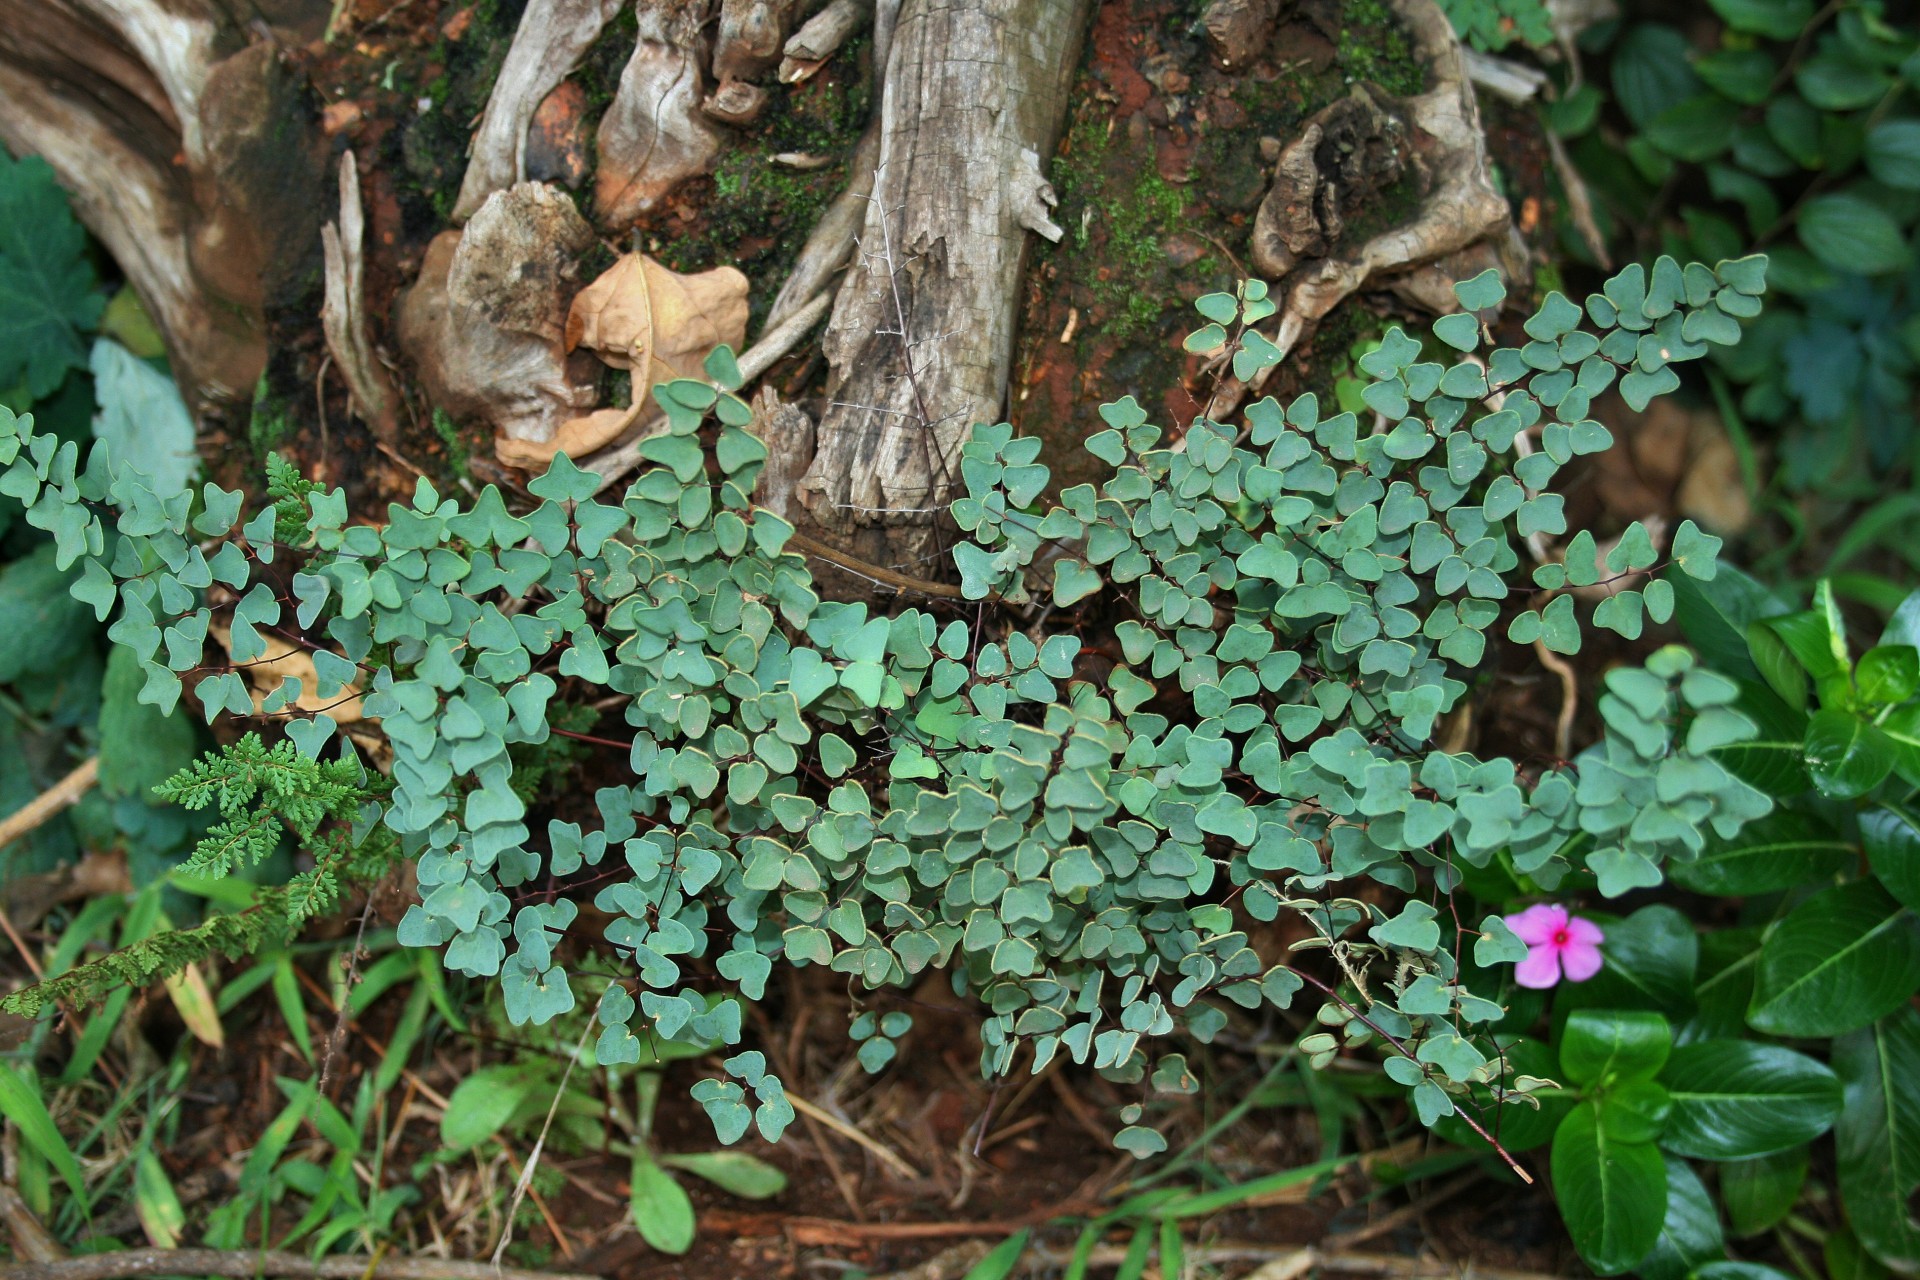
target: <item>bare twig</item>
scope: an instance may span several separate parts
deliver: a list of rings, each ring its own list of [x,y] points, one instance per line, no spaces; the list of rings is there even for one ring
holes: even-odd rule
[[[594,1025],[590,1021],[583,1030],[555,1092],[541,1130],[524,1168],[519,1170],[511,1201],[508,1207],[504,1229],[492,1255],[492,1263],[497,1269],[513,1235],[513,1224],[521,1202],[531,1191],[537,1207],[563,1253],[570,1260],[574,1257],[573,1251],[559,1225],[538,1193],[532,1191],[532,1180],[541,1158],[545,1143],[572,1074]],[[507,1152],[510,1163],[513,1159],[510,1148]]]
[[[0,1280],[129,1280],[134,1277],[196,1275],[245,1280],[263,1276],[325,1280],[600,1280],[590,1275],[503,1268],[479,1261],[334,1255],[316,1259],[283,1250],[141,1249],[91,1254],[55,1261],[0,1266]]]
[[[865,1133],[805,1099],[793,1094],[788,1094],[788,1100],[797,1113],[809,1117],[867,1150],[898,1176],[915,1181],[924,1181],[926,1176],[892,1150]]]
[[[788,537],[788,545],[808,556],[824,560],[861,577],[901,590],[942,598],[960,600],[967,599],[959,586],[910,577],[893,570],[867,562],[795,532]]]
[[[1376,1277],[1380,1280],[1553,1280],[1543,1273],[1500,1268],[1481,1267],[1470,1262],[1456,1263],[1392,1254],[1355,1253],[1305,1246],[1267,1263],[1250,1275],[1247,1280],[1294,1280],[1314,1269],[1350,1275]]]
[[[62,810],[78,801],[98,780],[98,757],[93,755],[29,803],[0,821],[0,848],[32,832]]]
[[[1327,1243],[1329,1248],[1344,1251],[1394,1231],[1404,1224],[1414,1221],[1436,1206],[1460,1194],[1480,1181],[1484,1174],[1479,1168],[1473,1168],[1435,1190],[1351,1232],[1345,1232],[1331,1238]]]
[[[1578,678],[1572,666],[1550,651],[1543,637],[1535,639],[1534,647],[1540,663],[1559,678],[1562,688],[1562,701],[1556,720],[1555,752],[1558,759],[1565,760],[1570,757],[1572,732],[1578,705]]]
[[[1611,261],[1604,237],[1597,226],[1591,194],[1584,179],[1569,157],[1564,145],[1552,129],[1548,128],[1545,133],[1551,159],[1567,199],[1568,213],[1576,230],[1602,270],[1611,270]]]

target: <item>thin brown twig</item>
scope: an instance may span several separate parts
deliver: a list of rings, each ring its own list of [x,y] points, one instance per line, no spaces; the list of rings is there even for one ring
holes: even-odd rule
[[[851,572],[897,589],[947,599],[963,600],[967,598],[959,586],[911,577],[883,567],[868,563],[796,532],[788,537],[787,544],[808,556],[827,561]]]
[[[0,848],[32,832],[62,810],[78,801],[97,782],[99,761],[97,755],[89,758],[32,801],[0,821]]]
[[[600,1280],[592,1275],[504,1268],[483,1262],[424,1258],[371,1258],[367,1256],[339,1255],[314,1258],[286,1251],[146,1248],[91,1254],[55,1261],[0,1266],[0,1280],[130,1280],[135,1277],[195,1275],[244,1280],[265,1276],[305,1280],[456,1280]]]
[[[1556,720],[1555,752],[1558,759],[1566,760],[1570,757],[1572,732],[1578,705],[1578,678],[1572,666],[1550,651],[1543,637],[1535,639],[1534,647],[1541,664],[1558,677],[1562,687],[1562,701]]]
[[[866,1149],[898,1176],[913,1181],[924,1181],[926,1176],[894,1151],[854,1126],[842,1120],[798,1095],[789,1093],[788,1100],[796,1112],[810,1117],[842,1136]]]

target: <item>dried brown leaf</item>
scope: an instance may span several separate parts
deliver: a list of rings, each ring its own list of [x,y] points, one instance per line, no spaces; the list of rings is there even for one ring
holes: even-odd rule
[[[575,297],[567,320],[567,349],[585,345],[612,366],[645,371],[645,379],[636,376],[636,396],[655,383],[678,377],[699,377],[704,358],[722,343],[738,350],[744,345],[748,313],[748,280],[737,268],[725,267],[688,275],[675,272],[643,254],[627,254]]]

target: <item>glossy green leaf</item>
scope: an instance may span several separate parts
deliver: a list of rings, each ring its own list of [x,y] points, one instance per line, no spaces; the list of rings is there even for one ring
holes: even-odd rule
[[[1676,1048],[1662,1076],[1674,1103],[1661,1143],[1667,1150],[1696,1158],[1724,1160],[1766,1155],[1807,1143],[1828,1129],[1840,1109],[1840,1087],[1832,1072],[1815,1060],[1779,1046],[1740,1040],[1710,1040]]]
[[[1656,1012],[1582,1009],[1570,1015],[1561,1034],[1560,1064],[1570,1082],[1583,1085],[1650,1079],[1659,1073],[1672,1047],[1671,1029],[1665,1017]]]
[[[1667,1203],[1658,1240],[1652,1250],[1632,1268],[1642,1280],[1684,1280],[1697,1265],[1724,1257],[1724,1240],[1714,1200],[1685,1160],[1666,1155]]]
[[[1696,892],[1718,895],[1750,895],[1770,892],[1827,879],[1848,869],[1858,856],[1855,847],[1803,812],[1782,809],[1746,827],[1730,841],[1709,841],[1707,851],[1694,861],[1673,863],[1669,875],[1677,883]]]
[[[1616,1275],[1633,1269],[1657,1244],[1666,1213],[1667,1191],[1666,1168],[1659,1150],[1650,1142],[1624,1143],[1608,1137],[1600,1125],[1596,1105],[1588,1102],[1575,1108],[1561,1123],[1554,1137],[1550,1164],[1556,1200],[1580,1258],[1599,1275]]]
[[[1805,1183],[1809,1162],[1809,1148],[1798,1146],[1769,1154],[1726,1162],[1719,1166],[1719,1191],[1726,1211],[1730,1233],[1737,1237],[1757,1235],[1778,1225],[1794,1207]]]
[[[1908,1007],[1835,1040],[1832,1061],[1844,1088],[1844,1105],[1834,1130],[1840,1192],[1849,1222],[1860,1241],[1880,1262],[1908,1273],[1920,1267],[1920,1227],[1912,1208],[1914,1194],[1920,1193],[1920,1015]]]
[[[1906,1001],[1920,984],[1920,920],[1873,881],[1860,881],[1823,890],[1804,901],[1766,935],[1756,975],[1756,986],[1748,1017],[1753,1028],[1774,1035],[1797,1037],[1837,1035],[1873,1021]]]

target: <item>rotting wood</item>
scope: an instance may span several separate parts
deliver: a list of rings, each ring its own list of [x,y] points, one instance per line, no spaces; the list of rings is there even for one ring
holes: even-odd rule
[[[781,401],[771,387],[763,387],[753,406],[754,418],[752,429],[767,447],[768,456],[761,469],[753,494],[755,502],[791,523],[793,519],[793,492],[798,481],[813,458],[815,429],[812,417],[798,406]]]
[[[824,345],[830,367],[829,404],[818,429],[818,451],[798,495],[814,519],[870,562],[891,563],[920,557],[932,541],[933,512],[952,498],[959,448],[973,422],[998,420],[1004,402],[1030,230],[1055,239],[1061,234],[1048,215],[1053,196],[1040,167],[1057,142],[1088,7],[1087,0],[908,0],[893,31],[884,84],[878,173],[861,232],[862,253],[840,288]]]
[[[385,369],[378,359],[368,335],[364,304],[363,252],[364,222],[356,158],[351,149],[343,153],[339,167],[339,212],[337,222],[330,222],[321,229],[325,270],[325,301],[320,318],[329,350],[350,387],[353,408],[380,439],[392,442],[397,434],[396,394]]]
[[[780,82],[791,84],[807,79],[829,60],[836,51],[874,15],[874,0],[831,0],[828,4],[810,18],[785,44],[778,74]]]
[[[259,1276],[287,1278],[291,1280],[599,1280],[593,1277],[569,1273],[498,1267],[485,1262],[386,1256],[333,1255],[317,1258],[279,1250],[244,1250],[142,1248],[89,1254],[63,1259],[0,1266],[0,1280],[130,1280],[134,1277],[200,1275],[246,1280]]]
[[[1284,352],[1292,350],[1309,327],[1356,290],[1395,275],[1409,276],[1444,258],[1456,273],[1476,262],[1450,258],[1496,241],[1509,227],[1509,206],[1492,185],[1475,96],[1455,32],[1434,0],[1392,0],[1394,12],[1406,29],[1417,60],[1427,69],[1429,89],[1416,96],[1394,102],[1357,85],[1354,95],[1320,112],[1277,162],[1275,180],[1257,215],[1252,247],[1254,264],[1285,293],[1275,343]],[[1341,147],[1319,149],[1334,154],[1336,168],[1369,144],[1392,151],[1392,164],[1409,168],[1420,189],[1420,205],[1412,218],[1355,246],[1342,245],[1337,214],[1349,173],[1323,171],[1317,148],[1319,131],[1346,133]],[[1448,271],[1418,280],[1401,280],[1402,289],[1426,305],[1451,309]],[[1494,247],[1480,256],[1489,264],[1509,265]]]
[[[76,213],[116,259],[160,328],[185,398],[200,418],[243,416],[266,358],[265,307],[298,294],[317,257],[325,150],[298,78],[271,39],[248,45],[241,16],[221,0],[0,0],[0,141],[15,153],[44,156],[72,197]],[[290,0],[278,8],[297,34],[326,13],[327,0]]]
[[[722,135],[700,108],[705,97],[703,24],[707,11],[705,0],[639,0],[636,9],[638,35],[635,49],[623,71],[614,98],[599,123],[597,139],[599,157],[594,206],[596,220],[608,228],[623,229],[656,206],[669,191],[688,178],[707,172],[723,147]]]
[[[849,162],[850,183],[829,205],[816,223],[767,314],[764,327],[771,332],[824,289],[831,277],[845,266],[853,250],[869,201],[879,150],[879,123],[877,118],[863,133]]]
[[[490,196],[463,231],[444,232],[430,243],[419,276],[397,305],[396,333],[434,404],[459,419],[483,419],[506,437],[528,441],[552,440],[563,424],[591,408],[594,390],[592,369],[571,370],[565,347],[565,323],[580,257],[593,243],[592,231],[564,193],[543,184],[522,183]],[[583,354],[579,360],[590,367],[593,357]]]
[[[472,140],[468,165],[452,216],[460,223],[472,217],[490,195],[527,179],[525,163],[528,129],[541,102],[577,67],[607,23],[618,13],[626,0],[530,0],[491,91],[482,121]]]
[[[797,0],[722,0],[715,38],[713,68],[714,76],[722,82],[751,80],[778,64]]]
[[[28,834],[83,797],[98,780],[98,756],[92,756],[64,776],[50,788],[13,813],[0,820],[0,848]]]

